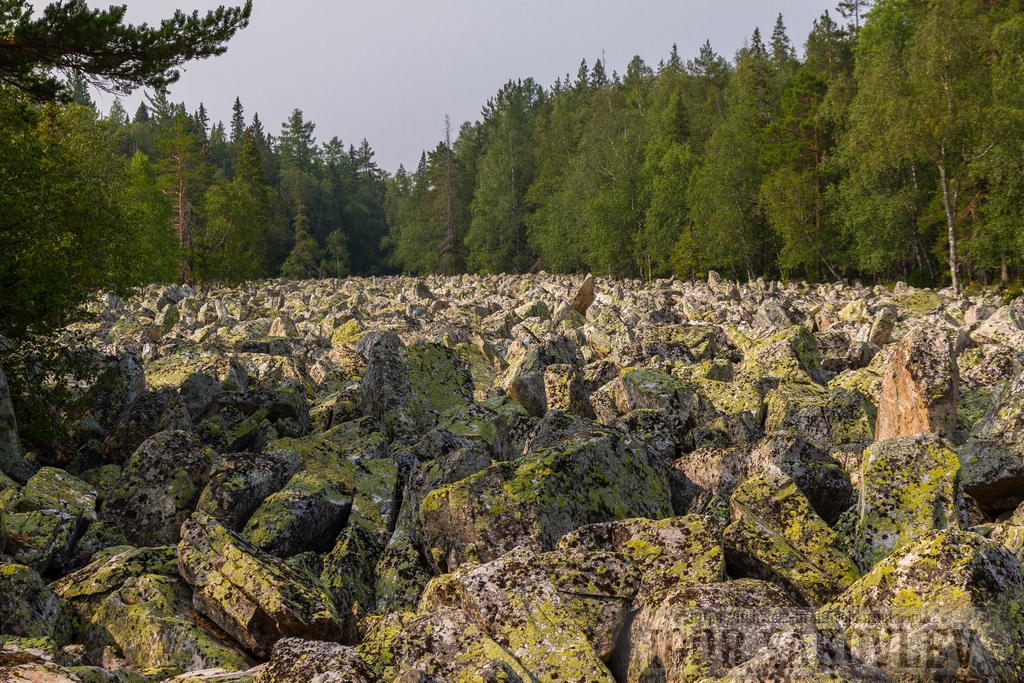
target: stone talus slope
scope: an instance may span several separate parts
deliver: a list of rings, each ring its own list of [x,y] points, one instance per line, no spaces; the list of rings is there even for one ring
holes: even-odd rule
[[[95,356],[102,370],[86,395],[90,408],[63,443],[28,450],[21,444],[4,374],[0,378],[0,681],[501,682],[1024,680],[1024,298],[1007,303],[993,290],[954,300],[946,290],[727,281],[713,272],[707,282],[640,282],[546,275],[267,281],[234,288],[149,287],[128,301],[106,295],[93,304],[94,320],[68,328],[66,341]]]

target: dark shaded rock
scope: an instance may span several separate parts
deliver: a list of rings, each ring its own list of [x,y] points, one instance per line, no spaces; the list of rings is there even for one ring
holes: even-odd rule
[[[147,546],[177,543],[182,522],[186,520],[198,501],[216,457],[213,451],[199,447],[198,438],[186,432],[162,432],[149,439],[132,455],[118,481],[117,488],[109,494],[101,509],[101,517],[114,523],[134,545]]]

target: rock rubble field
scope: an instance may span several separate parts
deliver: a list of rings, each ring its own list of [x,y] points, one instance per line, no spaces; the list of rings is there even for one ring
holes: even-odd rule
[[[547,275],[265,281],[234,288],[149,287],[128,301],[108,294],[93,305],[94,320],[68,328],[66,340],[102,358],[93,407],[58,448],[26,453],[19,439],[6,381],[0,384],[0,681],[65,683],[185,681],[251,683],[827,681],[1020,681],[1024,674],[1024,297],[1009,301],[993,289],[955,300],[947,290],[727,281],[712,273],[706,282],[626,281]]]

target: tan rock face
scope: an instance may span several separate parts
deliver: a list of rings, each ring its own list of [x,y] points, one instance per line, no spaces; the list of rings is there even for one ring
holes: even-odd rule
[[[959,376],[952,344],[944,334],[923,328],[916,328],[908,333],[900,342],[888,371],[883,380],[877,420],[875,438],[881,440],[927,432],[936,433],[948,438],[953,438],[956,422]]]

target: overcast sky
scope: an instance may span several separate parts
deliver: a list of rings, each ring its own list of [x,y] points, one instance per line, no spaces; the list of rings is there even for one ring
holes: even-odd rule
[[[251,25],[232,40],[225,55],[188,65],[179,83],[172,88],[171,97],[194,110],[203,101],[213,121],[229,120],[234,97],[240,96],[248,119],[257,111],[269,132],[279,134],[281,123],[295,107],[315,123],[318,142],[338,135],[347,145],[368,138],[380,167],[393,172],[400,163],[415,166],[422,149],[434,147],[442,135],[445,114],[450,114],[455,128],[463,121],[478,119],[482,105],[508,80],[531,76],[547,88],[560,76],[576,72],[583,57],[592,65],[604,53],[610,70],[622,73],[632,56],[639,55],[652,66],[667,57],[674,42],[684,60],[693,57],[708,38],[716,51],[730,59],[758,25],[769,36],[780,11],[791,36],[800,51],[815,18],[834,7],[835,0],[596,0],[583,3],[567,0],[372,0],[255,0]],[[155,23],[177,9],[206,11],[222,2],[203,0],[116,0],[127,4],[129,21]],[[124,104],[131,115],[142,96],[137,93]],[[109,95],[98,98],[100,108],[107,111],[113,99]]]

